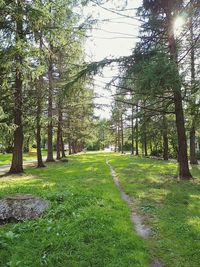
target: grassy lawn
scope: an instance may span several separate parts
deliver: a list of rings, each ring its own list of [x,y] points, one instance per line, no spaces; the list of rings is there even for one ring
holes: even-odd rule
[[[12,159],[12,155],[11,153],[5,154],[0,153],[0,166],[5,165],[11,164]],[[36,156],[29,155],[28,153],[24,153],[23,156],[24,161],[29,160],[36,160]],[[42,154],[44,156],[46,156],[47,152],[46,154],[46,151],[43,151]]]
[[[130,214],[127,205],[121,200],[119,192],[112,180],[108,166],[105,163],[106,154],[87,154],[70,157],[69,163],[55,163],[49,164],[47,168],[40,169],[32,168],[27,168],[26,174],[21,176],[12,176],[0,179],[0,198],[13,193],[30,193],[44,198],[48,200],[50,205],[42,218],[21,223],[15,224],[8,224],[0,227],[0,266],[4,267],[8,266],[13,267],[37,267],[41,266],[56,267],[138,267],[145,267],[149,266],[150,258],[149,252],[146,244],[134,233],[132,225],[130,221]]]
[[[177,172],[177,166],[173,163],[155,160],[137,158],[137,157],[115,155],[113,154],[109,156],[110,161],[118,175],[124,189],[129,195],[137,199],[136,205],[139,213],[146,215],[146,222],[152,226],[153,234],[149,241],[147,241],[149,247],[153,254],[159,258],[169,267],[200,267],[200,179],[200,171],[199,167],[192,167],[192,173],[196,179],[192,182],[177,182],[173,177]]]

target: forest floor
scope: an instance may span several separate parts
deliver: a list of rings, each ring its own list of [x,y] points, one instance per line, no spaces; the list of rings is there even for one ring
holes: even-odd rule
[[[177,167],[175,163],[111,153],[87,153],[69,157],[69,163],[61,163],[57,162],[49,164],[47,168],[38,169],[31,167],[26,167],[26,174],[19,176],[8,176],[0,179],[0,198],[15,193],[29,193],[47,199],[50,204],[44,215],[38,219],[15,224],[0,225],[0,266],[38,267],[42,266],[55,267],[86,267],[90,266],[101,267],[148,267],[153,259],[158,258],[167,267],[199,267],[200,257],[200,167],[192,167],[192,172],[196,180],[188,182],[179,182],[174,178],[177,172]],[[113,182],[109,167],[106,161],[112,166],[116,173],[121,187],[125,193],[134,199],[133,207],[137,213],[151,229],[151,234],[148,239],[143,240],[134,230],[130,217],[130,207],[122,200],[118,189]]]

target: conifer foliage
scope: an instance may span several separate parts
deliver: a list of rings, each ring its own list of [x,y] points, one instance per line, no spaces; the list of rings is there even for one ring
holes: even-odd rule
[[[76,93],[82,91],[82,99],[76,109],[77,112],[83,110],[84,100],[86,97],[88,103],[91,99],[91,95],[85,87],[85,82],[82,80],[73,87],[69,88],[70,93],[66,93],[65,84],[74,76],[79,69],[79,65],[83,58],[83,42],[85,34],[83,24],[89,22],[83,22],[75,10],[81,4],[85,4],[81,1],[76,1],[64,0],[60,1],[42,0],[31,1],[27,0],[17,0],[15,1],[1,1],[0,6],[0,25],[1,29],[0,38],[1,42],[0,47],[1,60],[0,67],[0,104],[2,115],[6,112],[7,120],[7,126],[12,133],[10,146],[13,155],[10,173],[18,173],[23,172],[23,151],[29,149],[29,144],[35,143],[37,149],[38,167],[43,167],[44,165],[42,157],[41,146],[46,144],[48,148],[47,157],[47,161],[53,161],[53,150],[57,131],[57,158],[61,158],[60,150],[65,157],[64,148],[64,139],[68,135],[62,130],[72,121],[76,124],[77,118],[68,113],[76,100]],[[83,141],[79,135],[75,141],[77,146],[83,146]],[[88,115],[84,113],[82,116],[83,122]],[[4,141],[4,147],[9,147],[7,141]]]

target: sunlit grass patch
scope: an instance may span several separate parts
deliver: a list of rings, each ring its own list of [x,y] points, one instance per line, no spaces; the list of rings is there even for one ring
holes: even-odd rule
[[[117,173],[124,189],[128,194],[136,199],[138,212],[147,216],[147,223],[151,225],[153,233],[152,237],[149,241],[149,246],[154,256],[160,257],[165,264],[170,267],[178,266],[189,267],[198,267],[200,260],[200,197],[200,167],[192,167],[192,172],[195,177],[195,181],[189,181],[179,182],[175,179],[177,172],[177,165],[174,163],[136,157],[125,156],[121,157],[119,154],[115,155],[113,153],[109,158]]]
[[[53,163],[41,169],[27,167],[25,175],[4,178],[4,180],[0,180],[0,197],[10,194],[19,193],[30,193],[44,198],[49,201],[49,207],[41,218],[16,224],[9,224],[5,225],[0,228],[0,266],[16,266],[37,267],[41,266],[56,267],[72,266],[83,267],[94,266],[105,267],[129,266],[144,267],[149,265],[149,253],[143,241],[134,233],[127,205],[121,200],[119,192],[112,180],[109,169],[105,162],[105,154],[88,154],[76,155],[70,157],[69,163]]]

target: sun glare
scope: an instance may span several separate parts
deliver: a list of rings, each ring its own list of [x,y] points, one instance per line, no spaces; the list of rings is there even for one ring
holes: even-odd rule
[[[177,17],[174,21],[174,30],[176,33],[180,33],[184,24],[184,20],[183,17]]]

